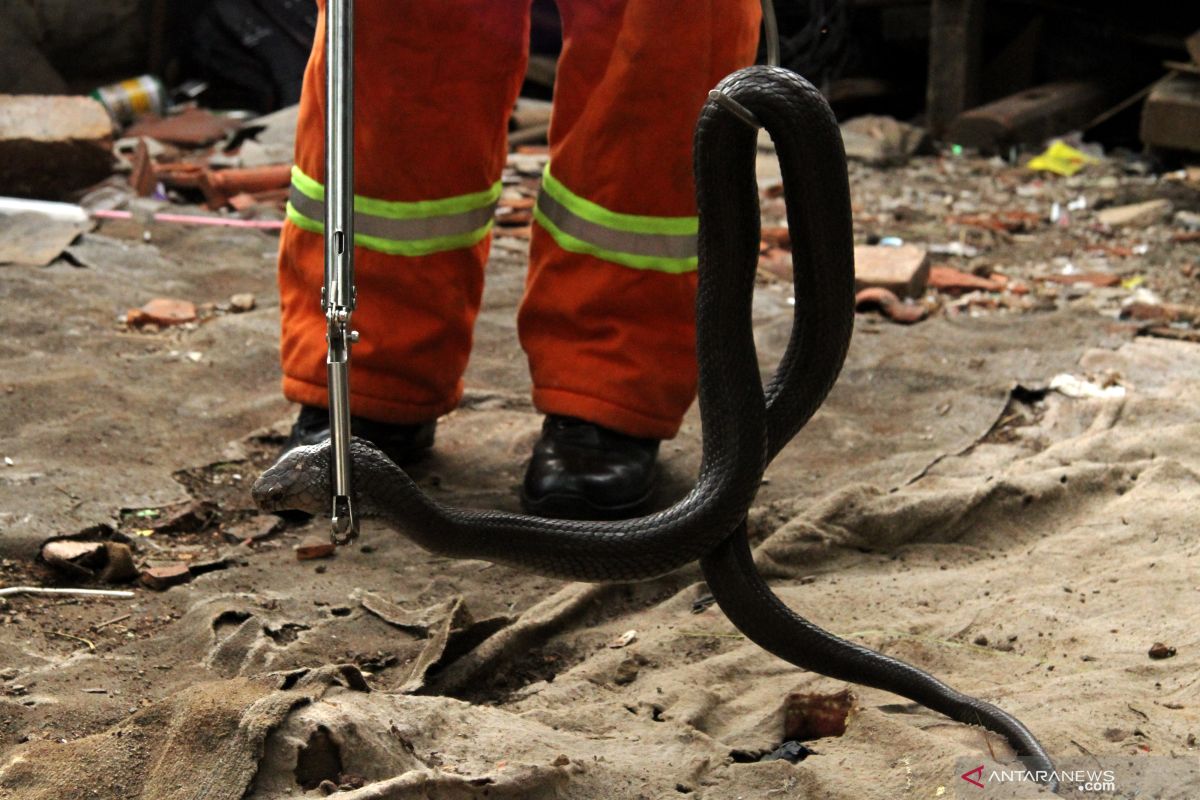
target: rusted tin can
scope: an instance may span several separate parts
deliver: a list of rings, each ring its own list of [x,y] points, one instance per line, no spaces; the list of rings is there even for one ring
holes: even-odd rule
[[[167,104],[167,93],[162,81],[151,75],[143,75],[138,77],[97,88],[89,94],[105,107],[115,122],[120,125],[127,125],[139,117],[150,113],[160,116],[165,115]]]

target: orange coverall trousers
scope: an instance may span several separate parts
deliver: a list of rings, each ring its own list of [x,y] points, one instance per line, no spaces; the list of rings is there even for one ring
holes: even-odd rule
[[[559,0],[564,36],[549,134],[550,159],[536,207],[526,291],[518,315],[518,336],[528,357],[538,411],[579,417],[637,437],[672,438],[695,394],[694,311],[696,254],[691,135],[708,91],[725,75],[754,61],[760,15],[758,0]],[[357,307],[352,324],[362,334],[352,356],[351,407],[355,415],[392,424],[428,422],[457,407],[480,303],[494,209],[506,156],[506,123],[523,79],[529,44],[529,0],[358,0],[355,27],[355,183]],[[279,259],[284,394],[294,402],[326,406],[325,321],[319,305],[323,268],[325,8],[321,0],[316,42],[304,77],[291,196]]]

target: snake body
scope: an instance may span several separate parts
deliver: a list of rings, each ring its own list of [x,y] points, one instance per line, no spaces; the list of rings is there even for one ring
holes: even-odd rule
[[[811,84],[789,70],[752,66],[723,79],[702,110],[695,137],[695,175],[700,221],[696,317],[702,456],[696,485],[684,498],[665,510],[635,519],[604,522],[553,520],[509,512],[452,508],[428,498],[408,475],[367,442],[354,440],[351,449],[359,515],[377,518],[431,552],[450,557],[489,560],[552,577],[588,581],[628,581],[656,577],[698,560],[718,604],[740,630],[767,650],[806,669],[899,694],[961,721],[979,724],[1004,735],[1033,770],[1052,771],[1052,763],[1041,745],[1020,722],[993,705],[965,696],[917,668],[831,635],[795,614],[772,593],[754,567],[745,530],[746,514],[768,464],[823,403],[844,362],[853,326],[853,253],[849,189],[839,128],[825,100]],[[752,332],[751,309],[760,227],[755,169],[757,134],[755,122],[771,133],[781,165],[791,238],[804,246],[794,249],[795,316],[788,345],[771,381],[763,389]],[[330,507],[329,444],[291,449],[256,482],[253,493],[265,510],[299,509],[321,514]]]

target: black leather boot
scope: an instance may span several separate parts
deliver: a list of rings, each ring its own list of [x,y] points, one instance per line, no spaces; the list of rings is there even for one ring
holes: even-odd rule
[[[548,415],[525,475],[521,496],[522,506],[528,514],[563,519],[619,519],[637,516],[645,512],[654,490],[657,477],[656,461],[660,440],[631,437],[589,422],[572,417]]]
[[[351,435],[370,441],[398,465],[410,464],[425,456],[433,445],[437,422],[407,425],[382,423],[351,416]],[[301,406],[300,413],[283,447],[281,454],[299,445],[317,444],[330,438],[330,427],[328,411],[321,407]]]

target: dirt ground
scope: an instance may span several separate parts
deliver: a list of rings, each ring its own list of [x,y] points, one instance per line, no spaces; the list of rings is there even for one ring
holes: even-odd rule
[[[0,584],[132,588],[134,599],[0,598],[0,798],[270,798],[335,796],[347,798],[783,798],[1026,797],[1046,794],[1030,784],[989,782],[983,791],[959,777],[981,763],[997,769],[1011,757],[1002,741],[885,693],[856,687],[844,734],[807,741],[803,761],[765,760],[785,741],[793,693],[836,694],[844,684],[791,667],[745,641],[710,603],[697,567],[631,586],[564,584],[481,562],[438,559],[370,522],[360,540],[331,559],[298,561],[294,546],[328,525],[262,518],[250,504],[249,485],[275,455],[294,410],[279,395],[273,234],[179,227],[105,222],[48,268],[0,267],[0,458]],[[1028,291],[927,296],[931,319],[906,327],[861,314],[846,367],[826,406],[771,467],[750,517],[760,567],[789,605],[830,630],[914,663],[1020,717],[1065,766],[1117,770],[1111,793],[1065,789],[1069,796],[1199,797],[1200,539],[1194,526],[1200,489],[1200,344],[1139,335],[1139,324],[1117,319],[1121,304],[1140,291],[1180,304],[1200,296],[1200,244],[1178,241],[1170,220],[1114,234],[1091,221],[1095,208],[1167,196],[1179,211],[1200,209],[1200,192],[1192,185],[1101,166],[1073,179],[1047,178],[991,160],[922,157],[894,170],[851,167],[858,240],[891,235],[928,245],[969,244],[975,255],[935,255],[935,262],[1024,282]],[[513,509],[524,460],[539,429],[513,321],[523,286],[525,241],[496,238],[464,406],[441,421],[435,455],[412,471],[426,490],[446,503]],[[38,560],[44,541],[64,536],[129,542],[139,566],[190,563],[195,578],[162,592],[66,574]],[[756,296],[756,335],[765,371],[780,353],[788,331],[790,287],[765,271]],[[160,295],[216,305],[204,323],[152,332],[130,330],[120,321],[126,310]],[[700,432],[694,408],[679,438],[665,444],[664,506],[687,490],[698,461]],[[1040,221],[1016,232],[947,221],[947,217],[1019,209]],[[1106,288],[1042,281],[1046,274],[1115,271],[1126,283]],[[1111,389],[1102,397],[1076,397],[1051,385],[1063,372]],[[1051,203],[1087,198],[1069,225],[1049,223]],[[226,311],[231,294],[254,293],[254,311]],[[766,199],[765,221],[775,221],[782,201]],[[1174,649],[1171,658],[1150,658],[1155,642]]]

